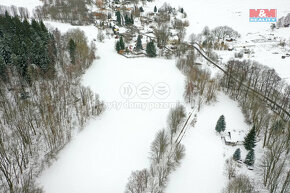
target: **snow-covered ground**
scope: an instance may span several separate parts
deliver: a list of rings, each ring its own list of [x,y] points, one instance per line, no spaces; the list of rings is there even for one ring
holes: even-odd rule
[[[220,1],[214,0],[185,0],[181,1],[173,0],[159,0],[147,5],[152,9],[156,4],[158,8],[164,3],[168,3],[174,7],[183,7],[185,12],[187,13],[187,19],[191,25],[187,29],[187,38],[192,33],[199,34],[206,25],[212,30],[214,27],[226,25],[231,27],[242,35],[238,46],[244,46],[246,41],[250,42],[254,39],[259,39],[263,36],[273,34],[279,39],[283,39],[290,40],[290,28],[278,29],[271,31],[269,22],[249,22],[249,9],[277,9],[277,17],[279,18],[290,13],[290,4],[289,0],[278,0],[274,1],[270,0],[245,0],[241,1],[225,0]],[[277,49],[270,45],[264,46],[259,43],[252,43],[255,52],[255,56],[250,58],[259,62],[264,65],[274,68],[283,79],[290,83],[290,57],[281,60],[281,56],[290,53],[290,46],[288,46],[288,51],[282,51],[278,47],[279,53],[278,55],[271,54]],[[227,52],[221,56],[227,58],[233,57],[233,53]]]
[[[194,128],[191,127],[188,131],[182,142],[186,148],[186,154],[180,168],[171,175],[168,187],[166,193],[177,193],[175,192],[189,193],[195,192],[202,193],[218,193],[225,186],[226,178],[224,174],[224,166],[225,160],[231,156],[236,147],[227,147],[221,139],[220,135],[215,132],[215,126],[218,119],[221,115],[225,115],[226,127],[226,133],[230,131],[233,139],[242,140],[245,134],[244,131],[247,131],[249,127],[244,121],[243,115],[239,108],[237,103],[233,101],[227,96],[223,94],[219,94],[216,103],[204,106],[197,115],[197,122]]]
[[[98,55],[102,58],[96,61],[83,77],[83,84],[88,86],[106,102],[108,108],[106,112],[96,120],[92,120],[84,130],[77,135],[58,155],[58,160],[40,176],[39,182],[44,188],[46,192],[51,193],[61,192],[78,193],[104,192],[113,193],[123,192],[131,171],[148,167],[148,153],[150,145],[157,131],[166,125],[166,118],[170,105],[182,100],[184,84],[184,76],[176,69],[174,60],[154,59],[127,59],[115,53],[114,48],[114,40],[105,40],[104,44],[98,43]],[[204,106],[199,114],[196,126],[190,129],[182,142],[186,147],[186,155],[180,167],[171,175],[167,192],[172,193],[181,192],[218,193],[225,184],[226,180],[223,173],[224,169],[224,160],[232,154],[235,148],[226,147],[214,130],[217,119],[221,114],[225,115],[228,130],[232,132],[236,131],[237,137],[243,138],[249,127],[244,123],[242,114],[237,104],[221,93],[218,98],[218,102],[210,106]],[[152,3],[146,3],[152,11],[154,6],[160,7],[165,1],[176,7],[184,7],[190,25],[187,30],[187,36],[193,33],[199,33],[206,25],[212,28],[223,25],[227,25],[238,31],[242,36],[239,46],[252,39],[256,39],[261,35],[273,33],[277,36],[289,39],[290,35],[290,28],[277,30],[270,32],[269,23],[249,23],[249,9],[262,8],[277,9],[279,18],[290,12],[289,0],[246,0],[242,1],[224,0],[219,1],[213,0],[158,0]],[[138,94],[132,99],[127,102],[120,94],[120,88],[127,81],[137,86],[144,81],[153,86],[160,82],[166,83],[170,89],[170,96],[165,99],[159,99],[153,95],[148,99],[138,98]],[[265,65],[275,68],[282,78],[290,77],[290,58],[282,60],[280,55],[271,54],[274,50],[280,53],[281,49],[272,48],[270,44],[253,43],[255,51],[254,59]],[[41,4],[40,0],[0,0],[1,5],[13,5],[27,7],[31,13],[33,8]],[[97,29],[93,26],[81,26],[90,41],[97,38]],[[48,25],[59,28],[62,33],[76,26],[54,22],[44,22]],[[226,59],[234,55],[226,50],[221,56]]]
[[[157,131],[166,126],[166,119],[169,108],[166,104],[171,105],[178,101],[182,101],[182,96],[184,84],[184,76],[175,68],[175,62],[171,60],[157,59],[127,59],[115,53],[114,48],[114,40],[106,40],[105,44],[98,44],[98,54],[102,59],[96,60],[93,65],[83,77],[83,84],[91,87],[94,92],[99,93],[101,99],[106,102],[108,109],[98,120],[92,120],[84,130],[59,154],[59,158],[48,170],[44,171],[39,181],[47,193],[51,193],[60,192],[64,193],[83,192],[87,193],[100,192],[123,192],[128,178],[132,170],[142,169],[149,166],[148,159],[147,160],[150,145]],[[149,83],[153,86],[159,82],[164,82],[170,87],[170,95],[165,99],[159,99],[153,95],[148,99],[140,99],[137,94],[133,99],[127,101],[121,97],[120,88],[125,82],[131,82],[137,86],[143,82]],[[141,105],[139,104],[147,105],[145,110],[140,107],[132,107],[132,105]],[[152,109],[152,105],[158,106]]]
[[[283,79],[290,85],[290,57],[287,57],[284,59],[281,58],[287,54],[290,54],[290,28],[282,28],[280,29],[276,29],[272,32],[270,29],[263,31],[254,33],[250,33],[244,36],[239,40],[232,44],[234,49],[233,51],[216,51],[223,59],[222,60],[225,64],[229,59],[234,58],[234,54],[244,50],[243,46],[247,49],[251,50],[252,54],[244,54],[244,57],[241,59],[248,59],[257,61],[261,64],[269,67],[275,69],[279,76]],[[284,47],[278,45],[282,40],[286,40],[286,46]]]
[[[269,23],[265,22],[255,23],[257,22],[249,22],[249,9],[277,9],[277,13],[279,18],[286,15],[290,12],[290,7],[289,0],[278,0],[274,1],[270,0],[254,0],[256,1],[248,0],[239,1],[227,0],[219,0],[221,1],[213,0],[185,0],[181,1],[175,0],[159,0],[151,3],[160,7],[165,1],[174,7],[183,7],[185,12],[187,13],[187,17],[190,23],[190,25],[187,30],[188,34],[193,33],[200,33],[205,26],[212,28],[223,25],[227,25],[233,28],[243,35],[247,34],[249,32],[259,32],[269,28]]]

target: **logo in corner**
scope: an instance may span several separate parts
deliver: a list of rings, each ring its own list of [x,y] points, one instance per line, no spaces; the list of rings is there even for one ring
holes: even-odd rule
[[[277,9],[250,9],[250,17],[249,21],[252,22],[276,22],[277,20]]]

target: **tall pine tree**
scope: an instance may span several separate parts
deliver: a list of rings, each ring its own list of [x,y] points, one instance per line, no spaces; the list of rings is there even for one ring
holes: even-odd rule
[[[75,42],[71,39],[70,39],[68,47],[71,61],[72,64],[75,64],[75,58],[76,46]]]
[[[120,40],[120,49],[123,50],[125,49],[125,44],[123,40],[123,37],[121,35]]]
[[[120,26],[122,25],[121,19],[121,15],[120,11],[117,11],[116,13],[117,21]]]
[[[245,149],[249,150],[253,149],[256,145],[255,146],[256,140],[256,135],[255,126],[253,126],[249,133],[247,135],[244,140],[244,145]]]
[[[156,49],[155,45],[153,41],[151,41],[147,44],[146,48],[146,52],[149,57],[156,57],[157,56],[156,51]]]
[[[119,40],[118,42],[117,40],[116,45],[115,47],[117,52],[119,53],[121,49],[120,44]]]
[[[154,10],[155,14],[157,11],[157,7],[155,5]]]
[[[133,14],[131,14],[131,18],[130,21],[132,25],[134,25],[134,21]]]
[[[139,51],[143,49],[142,44],[142,36],[140,35],[138,35],[136,46],[136,50]]]
[[[130,25],[131,23],[131,22],[127,14],[125,16],[125,23],[126,25]]]
[[[245,164],[249,166],[253,166],[254,165],[255,157],[254,149],[251,149],[248,153],[244,162]]]
[[[224,115],[221,115],[217,122],[215,129],[216,131],[220,133],[220,132],[225,131],[226,126],[225,119]]]

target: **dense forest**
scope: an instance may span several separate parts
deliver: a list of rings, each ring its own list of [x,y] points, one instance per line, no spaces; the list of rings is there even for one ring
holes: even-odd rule
[[[17,17],[11,17],[6,11],[5,16],[0,15],[0,74],[3,81],[9,81],[9,74],[7,74],[8,68],[15,68],[22,78],[23,78],[30,83],[32,74],[30,74],[34,67],[36,67],[40,69],[41,76],[45,76],[48,78],[53,78],[54,74],[54,68],[56,57],[56,51],[54,39],[51,33],[49,33],[42,21],[40,22],[33,20],[29,23],[26,19],[22,21]]]
[[[0,192],[43,192],[35,184],[35,178],[50,162],[55,156],[70,140],[74,133],[84,127],[88,119],[100,115],[104,109],[104,105],[92,91],[80,84],[80,77],[91,64],[95,58],[95,44],[88,45],[84,32],[78,29],[70,31],[63,35],[58,30],[48,31],[42,21],[21,19],[17,17],[12,17],[7,13],[0,16],[0,62],[1,66],[0,93],[0,185]]]

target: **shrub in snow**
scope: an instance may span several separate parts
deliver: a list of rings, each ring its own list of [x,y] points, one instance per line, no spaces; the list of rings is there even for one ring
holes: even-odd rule
[[[238,150],[237,148],[233,155],[233,159],[237,161],[241,159],[241,152],[239,147]]]
[[[139,8],[140,12],[144,12],[144,11],[143,7],[141,7]]]
[[[225,193],[253,193],[254,191],[254,189],[252,185],[248,176],[244,175],[240,174],[242,175],[239,175],[228,183],[226,187],[222,192]]]
[[[228,177],[228,179],[232,179],[230,178],[235,177],[236,173],[237,163],[232,159],[227,159],[225,165],[225,170],[226,174]]]
[[[243,58],[243,50],[239,51],[241,52],[235,53],[235,58],[241,58],[239,59]]]

